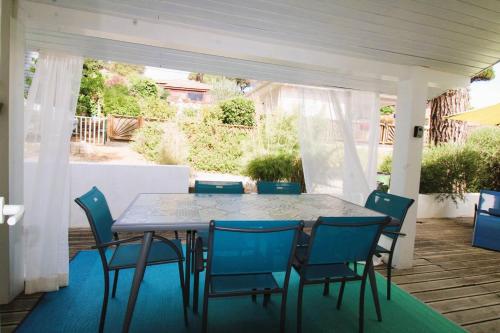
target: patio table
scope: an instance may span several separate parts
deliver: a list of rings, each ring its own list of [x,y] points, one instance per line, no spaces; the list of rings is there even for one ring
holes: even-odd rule
[[[123,332],[128,332],[141,282],[144,274],[145,266],[155,231],[188,231],[208,229],[211,220],[302,220],[306,226],[312,226],[320,216],[343,216],[347,217],[362,216],[384,216],[379,213],[363,207],[326,194],[274,195],[240,194],[178,194],[144,193],[138,195],[112,226],[112,232],[139,232],[144,233],[141,252],[135,271],[123,326]],[[191,236],[186,239],[186,283],[189,296],[191,244]]]

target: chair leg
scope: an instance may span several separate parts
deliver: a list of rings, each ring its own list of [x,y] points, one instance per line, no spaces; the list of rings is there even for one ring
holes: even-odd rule
[[[344,281],[342,281],[341,284],[338,297],[337,304],[337,310],[340,310],[342,302],[344,291],[345,286],[346,282]]]
[[[252,301],[252,302],[256,302],[257,298],[257,295],[253,294],[251,295]],[[256,291],[256,289],[252,289],[252,291]]]
[[[193,259],[191,263],[192,265],[191,270],[194,274],[194,272],[196,268],[196,264],[194,258],[195,254],[196,238],[196,231],[192,231],[191,234],[192,239],[191,241],[192,253]]]
[[[285,333],[286,319],[286,310],[287,294],[287,290],[285,289],[282,294],[281,308],[280,317],[280,333]]]
[[[191,237],[191,231],[187,230],[189,231],[186,231],[186,263],[185,261],[186,269],[186,279],[185,277],[186,293],[188,295],[190,295],[191,275],[191,262],[192,257],[194,254],[192,250]],[[187,304],[189,305],[189,298],[188,296]]]
[[[206,284],[205,286],[203,302],[202,324],[202,333],[206,333],[208,328],[208,289]]]
[[[330,283],[330,282],[329,278],[326,278],[324,284],[323,296],[327,296],[329,295],[330,287],[329,289]]]
[[[177,230],[174,231],[175,239],[178,240],[179,239],[179,235]]]
[[[188,298],[184,277],[183,263],[180,259],[178,265],[180,282],[182,293],[183,303],[183,307],[184,321],[186,328],[188,325],[188,318],[187,314],[188,302],[187,303]]]
[[[200,272],[196,269],[194,273],[193,293],[193,301],[192,305],[193,307],[193,311],[195,314],[198,313],[198,309],[199,289],[199,276]]]
[[[118,281],[119,274],[119,270],[118,269],[114,271],[114,277],[112,291],[112,298],[115,298],[117,285]]]
[[[303,294],[304,284],[302,280],[302,278],[299,283],[298,297],[297,310],[297,333],[301,333],[302,331],[302,310]]]
[[[358,273],[357,269],[358,271],[358,266],[356,260],[353,265],[354,265],[354,271],[357,275]]]
[[[390,253],[389,256],[388,264],[387,269],[387,300],[390,300],[391,298],[391,287],[392,269],[392,253]]]
[[[104,330],[106,316],[108,300],[109,296],[109,271],[105,271],[104,274],[104,283],[105,281],[104,290],[104,294],[100,320],[99,325],[99,332],[102,333]]]
[[[267,307],[268,304],[271,298],[271,294],[265,293],[263,296],[263,306],[266,307]],[[268,288],[265,289],[268,290]]]
[[[359,310],[359,333],[363,333],[364,331],[364,301],[365,295],[366,279],[363,279],[361,283],[360,291]]]
[[[373,266],[371,266],[369,272],[369,277],[373,297],[374,303],[376,309],[377,317],[378,321],[381,322],[382,320],[381,310],[378,295],[378,290],[374,271]]]

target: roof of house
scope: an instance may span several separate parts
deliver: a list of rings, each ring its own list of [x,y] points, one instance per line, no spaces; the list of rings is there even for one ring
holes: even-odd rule
[[[200,82],[192,80],[184,79],[174,79],[163,82],[158,82],[156,83],[166,89],[176,89],[180,90],[199,91],[203,92],[211,90],[211,86],[207,84]]]

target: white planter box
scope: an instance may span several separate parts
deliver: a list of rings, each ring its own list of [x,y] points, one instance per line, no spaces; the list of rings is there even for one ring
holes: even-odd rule
[[[445,218],[468,217],[474,217],[474,205],[478,203],[479,197],[479,193],[466,193],[463,201],[458,198],[456,204],[450,199],[446,199],[442,201],[438,200],[435,194],[420,194],[418,200],[417,218]]]

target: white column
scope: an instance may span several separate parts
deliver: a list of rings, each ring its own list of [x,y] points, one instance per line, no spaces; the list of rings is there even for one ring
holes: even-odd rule
[[[421,164],[422,158],[423,138],[417,138],[413,137],[414,126],[424,126],[427,95],[427,80],[424,69],[414,68],[409,78],[398,83],[398,91],[395,130],[395,141],[393,155],[391,183],[390,192],[394,194],[418,200]],[[398,268],[407,268],[412,267],[416,227],[417,202],[415,202],[407,213],[402,230],[407,236],[399,238],[394,259],[394,265]]]
[[[23,162],[24,124],[23,120],[24,108],[23,100],[24,84],[24,30],[17,20],[17,2],[10,0],[1,0],[1,7],[0,82],[0,102],[4,104],[0,112],[0,162],[0,196],[5,196],[7,203],[16,204],[23,204]],[[0,304],[7,303],[24,290],[24,266],[23,255],[22,222],[10,228],[5,224],[0,226]]]

